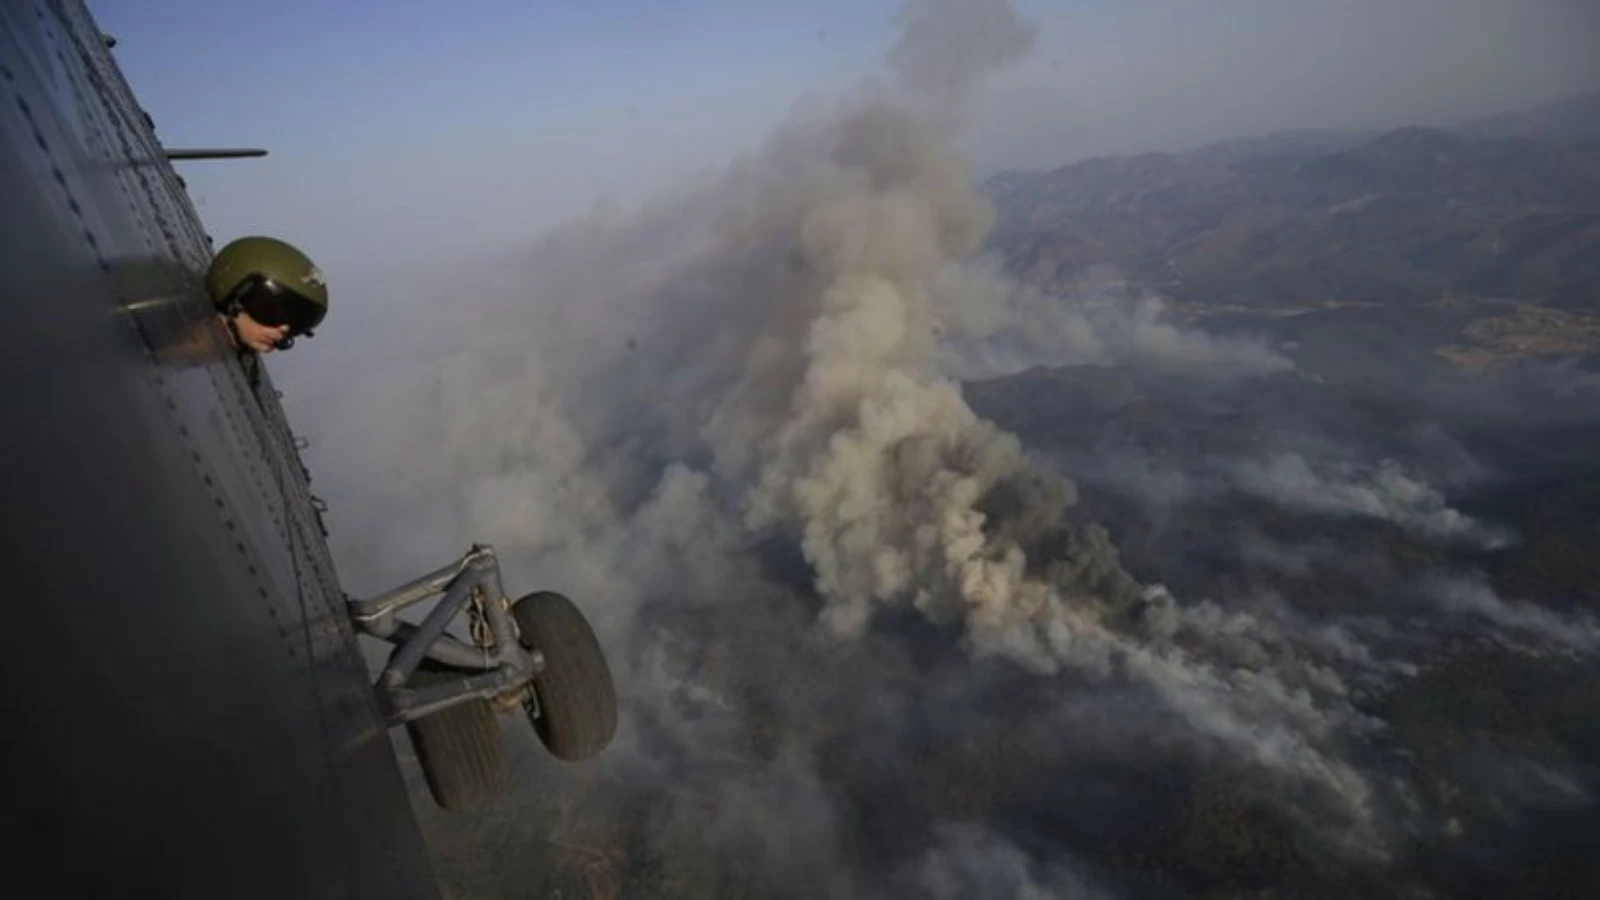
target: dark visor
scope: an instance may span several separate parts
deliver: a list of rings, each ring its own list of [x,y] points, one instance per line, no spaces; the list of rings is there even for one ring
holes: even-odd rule
[[[241,284],[233,296],[242,309],[258,322],[270,326],[287,325],[291,336],[304,334],[319,324],[325,314],[325,308],[294,291],[262,276],[253,276]]]

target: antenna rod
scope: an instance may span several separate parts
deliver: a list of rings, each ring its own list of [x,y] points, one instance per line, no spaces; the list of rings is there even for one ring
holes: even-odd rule
[[[205,148],[201,149],[164,149],[164,154],[167,159],[173,161],[261,157],[267,155],[267,151],[263,149],[241,148]]]

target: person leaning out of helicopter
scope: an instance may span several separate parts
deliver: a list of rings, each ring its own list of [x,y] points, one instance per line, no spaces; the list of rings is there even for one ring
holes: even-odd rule
[[[236,350],[258,354],[289,348],[297,337],[309,335],[325,316],[328,308],[328,289],[321,271],[304,253],[282,240],[252,235],[231,242],[216,253],[206,272],[205,287],[226,328],[229,339]]]

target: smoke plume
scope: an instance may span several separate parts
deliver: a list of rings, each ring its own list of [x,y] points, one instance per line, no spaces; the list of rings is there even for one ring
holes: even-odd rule
[[[363,493],[364,526],[335,533],[341,558],[371,579],[397,578],[473,539],[494,543],[508,564],[507,584],[558,588],[578,599],[600,630],[627,704],[597,828],[639,831],[638,850],[671,858],[684,834],[709,841],[777,882],[806,883],[827,896],[1103,896],[1095,882],[1010,843],[1004,831],[952,826],[967,799],[904,784],[896,759],[925,759],[1001,791],[1015,774],[993,760],[1020,754],[1047,772],[1138,763],[1141,779],[1179,772],[1240,781],[1242,802],[1194,789],[1200,809],[1263,808],[1342,858],[1387,859],[1394,803],[1350,751],[1382,727],[1351,700],[1355,680],[1400,677],[1354,629],[1313,621],[1278,604],[1238,610],[1221,598],[1179,598],[1127,570],[1108,531],[1081,511],[1078,486],[970,406],[955,373],[1036,361],[1139,365],[1196,377],[1246,379],[1289,370],[1285,358],[1254,342],[1209,337],[1165,322],[1157,305],[1096,294],[1058,299],[1015,284],[979,258],[995,214],[952,145],[952,131],[988,74],[1026,52],[1033,34],[1005,0],[910,2],[890,62],[898,81],[804,104],[764,145],[713,180],[626,217],[603,212],[554,232],[526,261],[478,286],[436,326],[427,368],[398,375],[340,412],[351,431],[346,482],[393,486]],[[1231,471],[1234,487],[1323,513],[1383,517],[1443,537],[1487,534],[1399,470],[1379,470],[1375,488],[1280,457]],[[894,796],[904,819],[882,825],[870,804]],[[961,748],[1001,734],[990,757]],[[1055,796],[1043,785],[1009,793]]]

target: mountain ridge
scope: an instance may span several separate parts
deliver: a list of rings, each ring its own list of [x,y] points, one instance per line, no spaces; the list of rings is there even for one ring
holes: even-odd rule
[[[1376,308],[1449,309],[1462,345],[1438,344],[1441,355],[1459,365],[1477,365],[1507,356],[1600,352],[1600,139],[1600,93],[1479,120],[1451,129],[1411,125],[1379,133],[1291,132],[1224,142],[1184,152],[1092,158],[1041,173],[1003,173],[985,183],[998,211],[989,248],[1015,276],[1047,291],[1070,293],[1089,273],[1109,267],[1136,289],[1162,295],[1178,315],[1193,319],[1229,314],[1274,315]]]

